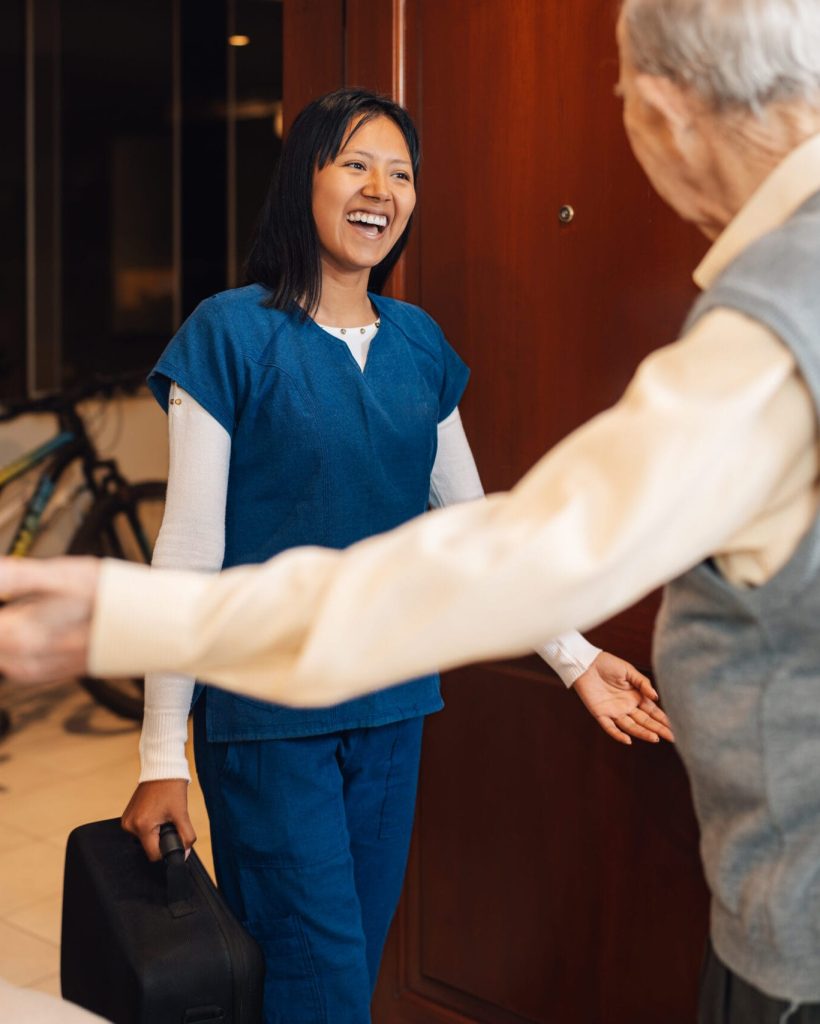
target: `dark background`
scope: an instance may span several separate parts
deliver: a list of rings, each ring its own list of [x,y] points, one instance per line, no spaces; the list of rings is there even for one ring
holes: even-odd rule
[[[204,297],[241,281],[241,268],[252,227],[280,148],[282,82],[282,4],[273,0],[72,0],[7,0],[0,11],[0,45],[3,97],[0,114],[4,144],[0,153],[0,394],[5,397],[57,387],[86,378],[92,373],[148,369],[181,321]],[[238,48],[227,44],[233,33],[249,36],[249,44]]]

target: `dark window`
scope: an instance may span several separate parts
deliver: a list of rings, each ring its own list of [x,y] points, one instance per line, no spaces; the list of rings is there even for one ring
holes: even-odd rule
[[[64,3],[62,13],[62,356],[64,381],[86,378],[97,369],[116,371],[144,367],[154,358],[173,329],[174,295],[173,216],[173,55],[174,31],[172,5],[164,0],[142,0],[137,4],[115,0],[85,0],[81,3]]]
[[[242,267],[261,204],[273,169],[281,151],[282,123],[282,61],[270,59],[273,53],[281,53],[282,25],[282,5],[264,0],[236,0],[231,34],[249,40],[247,45],[231,47],[229,51],[229,79],[233,91],[232,147],[229,153],[234,211],[232,255],[234,280],[241,282]]]
[[[0,5],[3,151],[0,157],[0,331],[0,374],[6,395],[49,389],[100,373],[148,369],[181,321],[198,302],[214,292],[239,283],[248,240],[280,148],[282,76],[282,4],[276,0],[139,0],[21,0]]]
[[[25,387],[26,339],[26,286],[25,231],[26,223],[25,168],[25,7],[22,1],[7,0],[0,7],[0,97],[0,137],[4,141],[0,151],[0,397],[19,395]]]

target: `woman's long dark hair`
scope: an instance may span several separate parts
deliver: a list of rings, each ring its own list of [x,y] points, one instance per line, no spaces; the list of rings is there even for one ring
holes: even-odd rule
[[[321,298],[321,270],[319,241],[312,211],[313,173],[335,159],[350,135],[349,126],[355,130],[367,122],[382,116],[390,118],[401,132],[408,147],[415,181],[419,171],[420,147],[415,127],[406,110],[388,98],[362,89],[340,89],[311,102],[299,113],[290,130],[260,214],[245,270],[246,283],[261,283],[271,291],[266,305],[286,311],[298,307],[307,315],[314,313]],[[384,259],[370,270],[369,291],[380,293],[407,243],[412,221],[412,215],[402,235]]]

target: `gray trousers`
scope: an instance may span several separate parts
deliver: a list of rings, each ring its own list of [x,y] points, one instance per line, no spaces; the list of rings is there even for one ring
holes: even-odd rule
[[[719,960],[709,942],[701,975],[698,1012],[698,1024],[820,1024],[820,1004],[796,1004],[768,996],[736,975]]]

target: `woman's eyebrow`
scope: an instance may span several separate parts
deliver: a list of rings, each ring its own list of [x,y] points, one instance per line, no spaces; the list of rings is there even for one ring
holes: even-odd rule
[[[374,154],[366,151],[356,150],[345,150],[338,155],[342,156],[357,155],[366,157],[370,159],[375,159]],[[402,163],[403,164],[410,165],[410,161],[404,158],[393,157],[387,162],[394,164]]]

